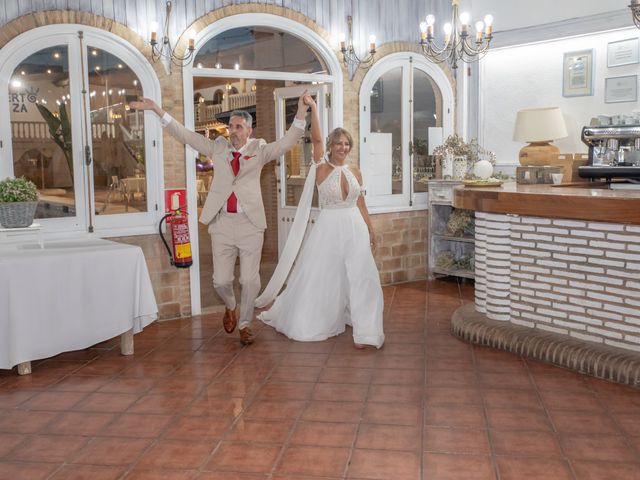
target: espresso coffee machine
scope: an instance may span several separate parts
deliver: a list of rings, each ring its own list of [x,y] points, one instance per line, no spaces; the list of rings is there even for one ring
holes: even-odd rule
[[[588,164],[578,168],[580,177],[594,180],[603,179],[610,181],[614,178],[622,178],[640,180],[640,125],[620,125],[616,126],[587,126],[582,128],[582,141],[589,147],[588,156]]]

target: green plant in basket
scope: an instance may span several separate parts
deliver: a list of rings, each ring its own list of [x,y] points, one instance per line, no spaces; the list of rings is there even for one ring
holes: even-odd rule
[[[19,202],[36,202],[38,199],[38,194],[36,185],[32,182],[23,177],[18,178],[7,178],[4,180],[0,181],[0,203]]]
[[[38,193],[35,184],[23,177],[18,178],[6,178],[0,182],[0,226],[7,228],[19,228],[28,227],[32,224],[38,201]]]

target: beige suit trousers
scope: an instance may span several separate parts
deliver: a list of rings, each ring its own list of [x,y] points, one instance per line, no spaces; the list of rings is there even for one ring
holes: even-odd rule
[[[213,260],[213,284],[216,291],[229,309],[236,309],[236,301],[233,287],[236,258],[240,255],[240,276],[241,292],[239,322],[239,329],[248,326],[253,319],[254,313],[254,303],[261,286],[259,270],[265,231],[252,224],[244,213],[228,213],[222,210],[209,225],[208,230],[211,237]]]

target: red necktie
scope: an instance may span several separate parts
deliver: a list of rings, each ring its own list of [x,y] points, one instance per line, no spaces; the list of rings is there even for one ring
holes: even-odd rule
[[[232,152],[233,158],[230,163],[235,177],[237,176],[240,166],[240,159],[241,153],[237,151]],[[235,193],[232,192],[228,199],[227,204],[227,212],[232,213],[237,213],[237,199]]]

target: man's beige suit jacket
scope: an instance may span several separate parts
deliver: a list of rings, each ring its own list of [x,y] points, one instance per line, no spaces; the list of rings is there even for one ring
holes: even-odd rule
[[[187,144],[213,161],[214,174],[212,183],[200,217],[200,223],[210,224],[222,208],[226,208],[226,202],[229,196],[234,192],[244,212],[252,223],[258,228],[266,229],[266,220],[262,198],[260,180],[261,170],[265,164],[279,157],[292,148],[305,131],[293,125],[280,140],[268,144],[262,139],[250,139],[241,154],[239,174],[235,177],[230,164],[233,150],[228,140],[221,136],[213,140],[207,138],[186,128],[174,119],[165,127],[169,133],[181,142]]]

